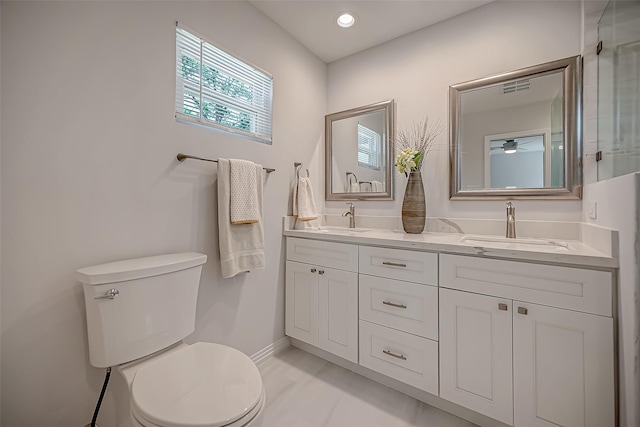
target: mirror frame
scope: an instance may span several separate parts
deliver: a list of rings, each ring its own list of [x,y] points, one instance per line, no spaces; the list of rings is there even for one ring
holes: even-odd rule
[[[582,84],[582,60],[580,55],[563,59],[450,86],[449,91],[450,123],[450,200],[494,200],[517,199],[554,199],[577,200],[582,198]],[[463,92],[503,83],[518,79],[547,75],[562,71],[563,83],[563,97],[564,169],[564,188],[485,189],[481,190],[463,190],[461,176],[462,172],[460,162],[461,96]]]
[[[395,136],[394,99],[326,115],[325,118],[325,200],[329,201],[344,200],[377,200],[382,201],[393,200],[393,180],[394,148],[393,141]],[[373,111],[384,110],[385,126],[387,133],[385,142],[387,151],[387,158],[384,163],[385,167],[385,192],[375,193],[368,192],[350,193],[334,193],[332,190],[332,122],[339,120],[354,117],[373,112]]]

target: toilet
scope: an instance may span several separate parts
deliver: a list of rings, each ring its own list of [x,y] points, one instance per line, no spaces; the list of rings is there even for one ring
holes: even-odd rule
[[[261,376],[254,362],[240,351],[224,345],[202,342],[189,345],[181,341],[194,331],[197,295],[202,267],[207,259],[206,255],[198,253],[179,253],[127,260],[83,268],[77,271],[77,278],[83,285],[86,309],[90,359],[92,365],[99,368],[116,367],[128,385],[132,426],[141,427],[260,427],[265,400],[265,394]]]

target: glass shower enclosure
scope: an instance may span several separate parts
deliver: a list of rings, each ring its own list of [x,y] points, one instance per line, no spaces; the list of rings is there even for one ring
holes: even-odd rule
[[[598,24],[599,49],[598,60],[598,150],[601,154],[598,163],[598,181],[635,172],[640,171],[640,0],[610,0]]]

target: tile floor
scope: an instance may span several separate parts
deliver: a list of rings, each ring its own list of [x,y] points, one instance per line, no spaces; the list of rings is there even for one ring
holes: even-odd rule
[[[475,425],[359,375],[294,347],[288,349],[259,365],[267,395],[267,400],[263,423],[263,427],[410,427],[475,427]]]

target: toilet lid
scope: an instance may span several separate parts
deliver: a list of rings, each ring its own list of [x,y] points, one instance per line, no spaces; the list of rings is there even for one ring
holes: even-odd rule
[[[244,416],[259,403],[262,392],[262,380],[256,365],[244,354],[237,350],[226,346],[210,343],[196,343],[162,357],[137,371],[132,386],[131,393],[133,409],[137,415],[155,424],[167,427],[218,427],[227,425]]]

